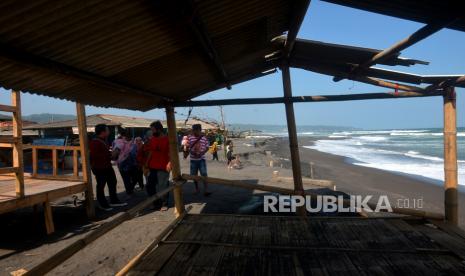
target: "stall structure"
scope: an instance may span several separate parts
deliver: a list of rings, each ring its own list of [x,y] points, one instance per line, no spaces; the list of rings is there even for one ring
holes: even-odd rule
[[[104,114],[95,114],[86,116],[87,128],[87,132],[89,135],[93,135],[96,124],[106,124],[109,128],[111,133],[110,142],[116,138],[120,129],[125,129],[131,136],[135,137],[139,136],[144,137],[149,129],[151,123],[157,119],[139,117]],[[58,137],[63,138],[67,137],[70,142],[74,141],[79,135],[78,119],[74,119],[72,120],[68,120],[46,123],[31,125],[24,128],[28,130],[34,130],[40,132],[41,138],[56,138]]]
[[[465,31],[465,22],[462,16],[463,5],[456,1],[393,1],[371,0],[363,1],[327,0],[336,3],[424,23],[424,27],[385,50],[372,49],[297,39],[298,31],[310,4],[309,0],[147,1],[65,1],[58,5],[53,1],[43,0],[26,7],[10,0],[0,3],[0,11],[8,11],[0,18],[0,83],[5,87],[78,102],[83,110],[83,104],[139,110],[165,108],[170,142],[173,185],[169,190],[173,190],[177,220],[142,252],[133,259],[118,274],[187,274],[197,272],[209,274],[286,274],[290,271],[300,274],[350,271],[354,273],[401,274],[424,271],[431,273],[465,273],[464,260],[465,236],[458,227],[457,198],[456,97],[455,87],[465,87],[465,75],[419,75],[373,67],[377,64],[393,66],[411,66],[428,62],[400,57],[401,51],[444,28]],[[444,214],[429,213],[421,210],[397,209],[393,211],[408,217],[370,219],[362,217],[345,218],[337,217],[314,219],[301,207],[297,217],[273,216],[263,219],[231,215],[214,215],[210,217],[186,215],[183,199],[182,184],[189,180],[201,180],[216,184],[295,195],[317,196],[303,189],[300,158],[294,111],[295,103],[388,99],[397,100],[420,97],[441,97],[444,110]],[[284,104],[288,126],[294,189],[287,189],[224,179],[204,178],[181,173],[179,161],[175,107],[251,104]],[[298,68],[333,76],[335,81],[349,79],[387,88],[388,92],[354,94],[293,96],[289,68]],[[282,73],[284,97],[194,101],[197,96],[276,72],[277,67]],[[45,273],[115,225],[133,216],[151,202],[146,202],[135,210],[100,229],[29,270],[30,275]],[[21,179],[21,169],[17,170],[17,178]],[[21,197],[21,180],[17,189]]]
[[[25,176],[24,167],[24,160],[23,156],[24,152],[22,135],[21,98],[21,93],[12,89],[11,94],[11,105],[0,105],[1,112],[12,112],[12,136],[0,136],[0,148],[12,148],[12,166],[0,168],[1,175],[0,182],[0,214],[31,206],[43,205],[46,230],[48,234],[54,233],[54,227],[51,202],[60,198],[82,192],[86,192],[86,207],[87,213],[90,218],[94,217],[95,212],[94,208],[92,184],[90,174],[89,160],[87,140],[87,134],[81,136],[81,142],[80,146],[46,146],[34,145],[27,147],[32,150],[32,174],[29,176]],[[38,156],[38,150],[51,151],[53,156],[52,160],[53,172],[49,175],[39,175],[37,172]],[[73,171],[72,175],[58,175],[58,151],[71,151],[73,154]],[[85,110],[83,105],[77,104],[77,110],[80,129],[86,129]],[[79,171],[79,158],[82,163],[82,172]]]

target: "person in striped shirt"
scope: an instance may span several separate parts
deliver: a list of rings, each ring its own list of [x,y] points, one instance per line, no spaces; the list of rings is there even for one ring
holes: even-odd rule
[[[190,175],[197,175],[200,171],[200,175],[205,177],[208,176],[207,172],[207,168],[206,164],[205,155],[209,148],[209,142],[207,138],[202,134],[202,128],[200,124],[194,124],[192,127],[192,134],[188,138],[188,143],[190,159]],[[204,195],[207,196],[211,194],[208,190],[208,186],[207,181],[203,181],[204,185]],[[199,187],[197,181],[194,181],[196,191],[194,192],[199,193]]]

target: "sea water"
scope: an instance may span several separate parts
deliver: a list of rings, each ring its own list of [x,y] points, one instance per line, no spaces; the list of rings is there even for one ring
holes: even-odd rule
[[[442,183],[444,178],[443,155],[443,134],[441,128],[407,129],[364,130],[324,127],[308,127],[298,127],[299,136],[307,136],[314,137],[315,141],[310,145],[300,145],[303,147],[341,156],[347,157],[347,161],[356,165],[375,168],[388,171],[407,174],[428,179],[435,183]],[[458,162],[459,184],[465,186],[465,128],[458,128],[457,135]],[[261,127],[258,135],[271,136],[286,136],[287,128],[274,126]]]

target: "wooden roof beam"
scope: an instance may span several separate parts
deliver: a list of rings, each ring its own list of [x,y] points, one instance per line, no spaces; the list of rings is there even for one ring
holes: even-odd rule
[[[363,76],[357,76],[353,77],[350,77],[349,79],[369,84],[382,87],[394,89],[397,91],[418,92],[424,92],[425,90],[426,89],[420,87],[402,84],[387,81],[371,77]]]
[[[299,31],[306,14],[311,1],[309,0],[295,0],[292,9],[292,13],[290,19],[289,29],[286,40],[284,45],[284,49],[283,56],[288,59],[292,50]]]
[[[204,23],[196,11],[194,4],[191,0],[185,0],[187,12],[186,10],[185,16],[188,22],[189,26],[197,41],[199,45],[208,59],[214,67],[217,72],[220,76],[223,83],[225,83],[227,89],[231,89],[230,79],[226,71],[217,51],[207,30]]]
[[[174,102],[174,107],[193,107],[214,106],[237,105],[250,105],[273,104],[282,104],[286,102],[298,103],[317,102],[351,101],[358,100],[387,99],[422,97],[444,96],[444,91],[439,89],[425,92],[389,92],[369,93],[351,94],[329,95],[301,96],[295,96],[290,98],[284,97],[258,98],[245,98],[231,99],[209,100]]]
[[[76,80],[95,84],[115,90],[138,94],[162,100],[171,101],[173,100],[152,91],[150,91],[143,89],[124,83],[90,72],[62,63],[40,56],[36,55],[2,44],[0,44],[0,57],[7,59],[15,63],[47,71],[53,74],[58,74],[76,79]]]
[[[392,56],[422,40],[431,35],[446,27],[457,19],[455,16],[453,19],[442,20],[431,23],[424,26],[406,38],[398,42],[392,46],[382,51],[375,55],[364,63],[354,67],[350,74],[356,74],[364,69],[368,68]],[[339,81],[345,78],[339,76],[332,79],[335,81]]]

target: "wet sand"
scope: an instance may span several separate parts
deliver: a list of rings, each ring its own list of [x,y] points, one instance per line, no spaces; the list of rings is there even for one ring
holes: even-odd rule
[[[0,275],[7,275],[11,272],[23,268],[28,269],[81,237],[86,233],[120,212],[128,209],[146,198],[145,191],[137,191],[133,197],[126,196],[118,173],[118,191],[122,199],[129,203],[128,207],[117,209],[109,213],[97,212],[97,220],[91,223],[86,219],[84,209],[78,198],[78,206],[74,206],[72,197],[53,203],[56,233],[50,236],[45,234],[42,212],[34,213],[32,209],[26,209],[8,214],[0,215],[2,226],[0,230]],[[314,178],[333,180],[338,190],[352,195],[388,195],[391,202],[401,199],[423,199],[424,209],[435,212],[443,212],[443,191],[442,187],[409,177],[371,168],[357,166],[350,164],[342,157],[307,149],[301,146],[312,144],[312,139],[301,137],[299,141],[302,165],[304,175],[309,176],[309,162],[314,162]],[[138,217],[122,224],[85,248],[52,271],[49,275],[113,275],[162,231],[174,219],[173,208],[165,212],[147,210]],[[222,152],[220,152],[220,162],[208,160],[209,176],[231,179],[246,180],[250,182],[292,188],[292,184],[279,183],[272,181],[272,171],[279,171],[280,176],[291,176],[288,140],[275,138],[256,148],[252,144],[251,139],[235,139],[235,153],[239,154],[244,165],[244,169],[228,171]],[[209,197],[194,194],[193,183],[186,183],[183,188],[185,203],[193,207],[191,213],[254,213],[260,211],[263,192],[214,185],[210,185],[210,190],[214,193]],[[188,172],[189,161],[181,158],[182,172]],[[463,204],[460,209],[462,226],[464,222]],[[459,202],[463,202],[464,196],[461,192]],[[275,167],[268,167],[272,159]],[[265,140],[255,139],[255,142],[261,143]]]

